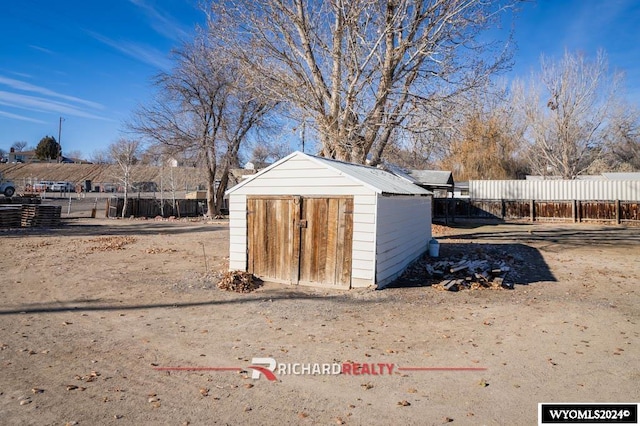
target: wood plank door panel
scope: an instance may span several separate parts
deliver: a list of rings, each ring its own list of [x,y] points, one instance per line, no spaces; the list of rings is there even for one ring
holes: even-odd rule
[[[301,228],[300,271],[299,282],[306,284],[332,287],[349,288],[351,281],[351,259],[353,216],[353,198],[303,198],[302,203],[301,218],[306,221],[306,227]]]
[[[296,229],[293,218],[299,210],[299,204],[294,203],[294,197],[280,198],[259,198],[249,197],[247,201],[248,259],[248,266],[247,270],[255,275],[283,282],[294,283],[298,281],[297,270],[297,257],[294,253],[297,227]]]

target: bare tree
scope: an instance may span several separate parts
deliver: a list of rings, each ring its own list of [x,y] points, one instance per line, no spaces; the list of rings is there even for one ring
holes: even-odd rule
[[[11,146],[16,152],[20,152],[25,151],[28,145],[28,142],[24,141],[15,141]]]
[[[251,152],[250,158],[250,162],[253,163],[255,169],[260,169],[264,168],[286,156],[291,152],[291,148],[287,144],[281,143],[265,143],[263,142],[254,146]]]
[[[126,216],[128,204],[128,192],[131,182],[131,169],[138,161],[142,145],[139,140],[120,139],[110,145],[108,149],[111,157],[119,167],[120,171],[119,175],[117,177],[122,183],[124,190],[124,202],[122,212],[122,218]]]
[[[522,156],[524,149],[521,142],[526,128],[526,124],[518,110],[512,95],[504,83],[488,84],[460,97],[451,109],[455,112],[449,120],[448,144],[441,146],[441,158],[438,164],[442,168],[453,171],[456,180],[483,179],[504,179],[521,178],[527,172]]]
[[[607,142],[606,153],[610,171],[640,171],[640,110],[636,107],[623,103],[619,103],[614,107],[609,123],[609,133],[607,136]]]
[[[89,158],[89,161],[95,164],[113,164],[114,161],[110,154],[109,149],[98,149],[93,152]]]
[[[604,154],[604,145],[607,139],[606,134],[611,130],[608,126],[613,107],[618,100],[617,92],[621,78],[619,74],[609,72],[605,53],[600,51],[592,62],[581,53],[574,54],[566,52],[561,60],[555,61],[543,57],[540,75],[534,76],[528,91],[522,93],[522,108],[526,113],[528,124],[528,133],[532,146],[529,158],[534,172],[543,175],[558,175],[566,179],[573,179],[585,172],[593,162]]]
[[[401,126],[412,112],[414,104],[463,92],[509,64],[510,50],[505,44],[479,37],[485,30],[496,26],[518,0],[502,0],[489,2],[482,0],[349,0],[319,1],[296,0],[237,0],[211,3],[209,30],[219,35],[220,42],[249,67],[264,76],[264,88],[271,99],[286,101],[300,120],[313,120],[321,141],[321,155],[363,163],[370,152],[374,164],[378,162],[396,130],[409,130]]]
[[[250,73],[243,73],[240,68],[231,67],[233,77],[231,90],[226,101],[222,119],[223,125],[223,137],[225,149],[220,161],[222,168],[216,194],[216,215],[221,213],[223,198],[229,182],[230,169],[239,167],[239,151],[251,132],[263,127],[267,115],[277,106],[276,102],[268,101],[256,93],[253,86],[249,80],[253,77]]]
[[[155,81],[158,91],[155,101],[138,109],[128,127],[135,132],[176,152],[180,152],[188,156],[196,155],[207,171],[207,206],[209,216],[220,214],[223,195],[227,185],[229,169],[237,163],[238,152],[241,144],[259,124],[262,118],[268,112],[270,103],[262,101],[247,89],[250,75],[227,58],[211,44],[207,37],[197,37],[194,42],[175,52],[176,66],[171,72],[160,74]],[[220,179],[216,188],[219,167],[221,167]]]

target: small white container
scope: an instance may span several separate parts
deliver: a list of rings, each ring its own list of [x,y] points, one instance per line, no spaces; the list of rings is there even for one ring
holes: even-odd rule
[[[440,245],[438,241],[434,238],[432,238],[429,242],[428,246],[429,254],[430,257],[437,258],[439,255],[439,247]]]

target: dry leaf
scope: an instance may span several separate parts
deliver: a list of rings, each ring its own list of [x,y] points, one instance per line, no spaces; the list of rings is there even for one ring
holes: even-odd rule
[[[218,283],[217,287],[224,290],[233,291],[241,293],[246,293],[254,291],[263,285],[263,281],[248,272],[240,271],[228,271]]]

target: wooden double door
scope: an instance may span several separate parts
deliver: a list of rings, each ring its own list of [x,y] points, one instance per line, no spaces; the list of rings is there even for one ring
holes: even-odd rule
[[[276,197],[247,197],[248,271],[262,278],[280,282],[342,288],[349,288],[351,283],[353,220],[353,197],[324,197],[278,196]]]

